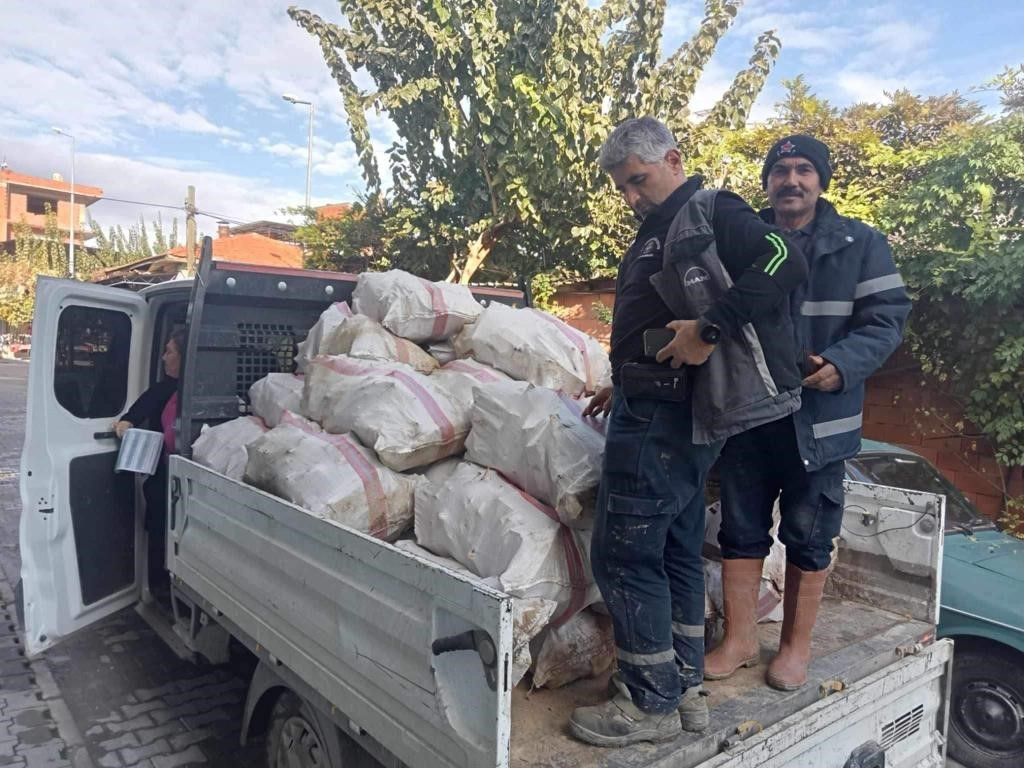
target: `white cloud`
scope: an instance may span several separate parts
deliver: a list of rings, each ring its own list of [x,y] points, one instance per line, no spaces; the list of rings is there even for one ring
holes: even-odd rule
[[[277,212],[280,208],[303,204],[304,190],[283,188],[264,178],[226,173],[212,168],[190,167],[188,163],[175,164],[173,159],[160,157],[138,160],[101,152],[79,152],[77,156],[77,181],[103,188],[106,197],[135,201],[151,205],[140,205],[102,200],[89,207],[89,213],[104,226],[136,223],[140,214],[150,221],[160,211],[166,223],[176,216],[183,223],[183,203],[188,185],[196,186],[197,208],[242,221],[281,217]],[[55,170],[52,165],[53,147],[49,138],[7,141],[4,145],[9,157],[18,156],[18,171],[46,177]],[[210,217],[200,217],[199,227],[208,232],[213,229]],[[333,200],[314,198],[317,204]],[[176,210],[158,206],[170,206]]]

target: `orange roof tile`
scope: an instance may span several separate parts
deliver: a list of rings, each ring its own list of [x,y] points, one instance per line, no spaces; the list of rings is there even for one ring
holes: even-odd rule
[[[255,233],[246,233],[223,238],[217,238],[212,241],[213,255],[214,260],[263,266],[301,268],[303,264],[303,253],[299,247]],[[186,246],[179,246],[166,253],[170,256],[186,258]]]
[[[8,169],[0,170],[0,182],[6,182],[44,189],[67,192],[71,192],[71,183],[64,181],[60,181],[13,172]],[[85,197],[99,198],[103,197],[103,190],[98,187],[84,185],[75,183],[75,194]]]
[[[341,218],[350,212],[352,208],[352,204],[348,203],[339,203],[335,204],[329,204],[315,208],[319,220],[325,220]]]

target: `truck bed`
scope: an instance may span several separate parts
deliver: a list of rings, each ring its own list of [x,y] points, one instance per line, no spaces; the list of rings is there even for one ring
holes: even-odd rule
[[[711,710],[711,728],[704,734],[685,734],[678,741],[665,745],[617,750],[593,748],[571,739],[567,734],[567,721],[574,707],[598,703],[606,699],[608,673],[594,679],[580,681],[560,689],[527,689],[528,678],[514,690],[512,710],[512,767],[517,768],[556,766],[563,768],[582,768],[586,766],[646,766],[671,755],[672,765],[686,768],[716,755],[727,739],[736,736],[738,725],[754,722],[764,729],[822,698],[817,681],[838,680],[847,686],[887,666],[896,658],[895,648],[916,642],[929,630],[929,625],[856,602],[828,597],[823,601],[812,645],[814,658],[809,677],[811,681],[803,690],[785,693],[768,688],[764,681],[765,668],[778,646],[781,623],[759,624],[762,664],[752,669],[742,668],[728,680],[706,682]]]
[[[582,681],[559,690],[528,690],[529,677],[512,691],[502,669],[512,650],[511,601],[504,595],[394,547],[308,513],[295,506],[175,455],[170,467],[171,499],[168,563],[175,580],[201,599],[204,610],[270,663],[284,667],[312,686],[334,711],[345,713],[344,726],[368,734],[412,768],[485,768],[550,766],[554,768],[669,766],[687,768],[713,759],[728,745],[793,717],[802,718],[831,691],[846,690],[876,674],[891,674],[900,648],[912,649],[933,626],[856,601],[827,597],[817,625],[809,684],[799,691],[782,694],[763,685],[765,666],[778,642],[779,624],[761,624],[762,665],[709,685],[713,727],[703,735],[686,734],[673,743],[614,750],[592,749],[569,738],[565,727],[572,707],[604,700],[608,677]],[[891,707],[864,726],[869,736],[883,727],[878,717],[902,717],[903,696],[919,685],[937,688],[943,654],[926,652],[927,660],[908,658],[900,674],[913,675],[893,689]],[[499,661],[496,687],[487,686],[480,655],[470,650],[434,656],[431,643],[469,629],[482,629],[494,640]],[[933,722],[940,706],[934,694],[928,715]]]

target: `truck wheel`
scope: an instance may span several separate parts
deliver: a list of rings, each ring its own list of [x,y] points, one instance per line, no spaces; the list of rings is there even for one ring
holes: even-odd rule
[[[985,646],[957,650],[954,656],[950,719],[949,753],[956,760],[973,768],[1015,768],[1024,765],[1024,661],[1019,654],[1003,647]]]
[[[267,768],[343,768],[340,764],[332,764],[327,745],[323,737],[318,719],[312,707],[302,699],[290,691],[285,691],[278,697],[273,709],[267,734]]]

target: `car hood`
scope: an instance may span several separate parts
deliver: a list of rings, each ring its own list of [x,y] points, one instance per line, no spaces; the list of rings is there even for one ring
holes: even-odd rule
[[[980,531],[971,536],[955,533],[946,537],[944,544],[945,556],[1024,583],[1024,542],[999,531]]]

